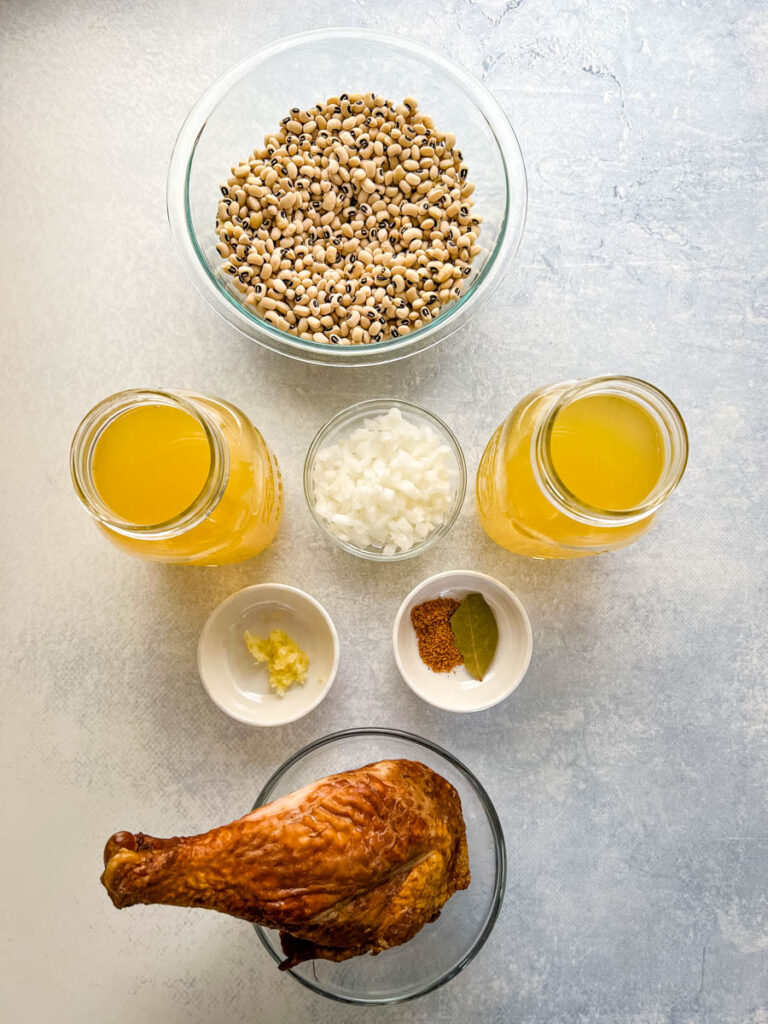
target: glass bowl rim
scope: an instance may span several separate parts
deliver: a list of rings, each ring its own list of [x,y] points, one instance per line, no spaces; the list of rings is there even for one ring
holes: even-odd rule
[[[426,987],[405,996],[368,999],[345,997],[326,991],[318,983],[296,974],[292,968],[286,972],[302,985],[323,996],[337,1002],[359,1005],[379,1005],[404,1003],[432,992],[457,976],[474,958],[482,948],[493,930],[502,906],[506,888],[507,874],[507,862],[506,845],[500,818],[488,793],[472,771],[459,759],[434,741],[400,729],[373,726],[346,729],[325,735],[307,744],[292,755],[275,770],[261,789],[252,810],[264,806],[275,787],[287,772],[307,755],[341,739],[365,736],[392,737],[422,746],[445,759],[464,777],[476,794],[485,812],[491,831],[496,862],[496,873],[491,911],[480,934],[459,962],[449,971]],[[276,964],[281,962],[265,936],[263,927],[254,925],[258,938]]]
[[[467,468],[465,455],[457,437],[451,429],[439,416],[416,403],[400,399],[384,397],[360,401],[344,408],[327,420],[316,433],[307,451],[303,473],[303,488],[307,506],[314,520],[328,538],[344,551],[370,561],[384,563],[401,561],[422,554],[450,531],[458,519],[466,497],[467,483]],[[444,521],[423,540],[406,551],[399,551],[386,556],[379,552],[362,549],[335,536],[316,510],[312,480],[312,474],[315,458],[322,444],[333,430],[369,408],[373,412],[375,408],[388,406],[415,412],[425,418],[443,434],[455,458],[458,477],[457,485],[450,509]]]
[[[469,318],[475,298],[489,298],[521,245],[526,220],[528,196],[526,167],[517,135],[499,102],[485,85],[459,62],[453,62],[428,45],[395,34],[356,27],[337,26],[285,36],[254,51],[228,68],[203,91],[187,114],[174,143],[166,183],[166,210],[176,251],[192,283],[213,309],[245,336],[293,358],[315,361],[333,351],[334,357],[322,360],[327,365],[354,366],[406,357],[443,340],[434,336],[441,327],[452,333],[467,321],[455,315],[460,312]],[[297,337],[274,326],[247,310],[216,278],[202,252],[191,220],[189,189],[192,165],[199,141],[210,117],[227,95],[230,89],[261,63],[289,49],[312,41],[323,42],[343,39],[363,39],[388,45],[433,63],[464,86],[464,93],[489,127],[502,164],[505,190],[504,212],[495,243],[482,270],[466,291],[428,324],[402,338],[365,345],[334,346]],[[522,178],[521,205],[517,238],[512,235],[510,162],[514,158]],[[265,335],[269,342],[263,341],[253,334]]]

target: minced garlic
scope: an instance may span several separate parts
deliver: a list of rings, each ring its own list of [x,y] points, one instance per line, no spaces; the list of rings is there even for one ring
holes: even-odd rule
[[[279,696],[283,696],[294,683],[303,685],[306,681],[309,662],[307,654],[283,630],[275,628],[271,631],[267,639],[263,639],[248,631],[244,632],[244,640],[249,651],[257,662],[267,664],[269,675],[269,685]]]

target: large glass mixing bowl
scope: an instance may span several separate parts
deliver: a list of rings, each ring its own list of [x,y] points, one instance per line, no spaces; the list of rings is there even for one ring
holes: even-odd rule
[[[271,777],[257,799],[255,809],[327,775],[355,768],[380,760],[402,758],[420,761],[448,780],[458,791],[466,824],[471,880],[469,889],[455,893],[444,906],[437,920],[425,926],[411,941],[373,956],[361,956],[340,963],[318,960],[304,963],[287,972],[302,984],[323,995],[339,1001],[361,1004],[397,1003],[422,995],[453,979],[478,953],[492,930],[502,904],[506,877],[506,853],[502,830],[496,811],[481,784],[462,763],[436,744],[406,732],[382,728],[365,728],[340,731],[313,742],[288,759]],[[277,931],[254,926],[264,946],[278,964],[284,959]]]
[[[419,43],[361,29],[339,28],[305,33],[280,40],[239,62],[211,85],[195,104],[180,131],[170,164],[167,188],[168,215],[176,246],[186,270],[199,291],[227,322],[255,341],[275,351],[306,361],[351,366],[394,361],[436,344],[465,324],[495,290],[520,245],[525,220],[527,197],[525,168],[518,141],[502,108],[480,82],[452,60]],[[483,251],[476,257],[462,295],[429,324],[401,338],[367,345],[341,346],[305,340],[274,327],[248,308],[221,270],[222,260],[216,249],[215,222],[221,183],[230,175],[230,168],[253,152],[293,106],[308,108],[336,94],[372,91],[397,101],[412,94],[441,131],[454,133],[475,188],[473,213],[483,219],[479,241]]]

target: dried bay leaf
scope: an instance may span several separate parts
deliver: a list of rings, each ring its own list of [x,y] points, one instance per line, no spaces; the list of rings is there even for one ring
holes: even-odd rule
[[[476,679],[482,680],[493,659],[498,643],[498,626],[492,610],[481,594],[472,592],[464,598],[450,620],[457,648],[463,657],[468,672]]]

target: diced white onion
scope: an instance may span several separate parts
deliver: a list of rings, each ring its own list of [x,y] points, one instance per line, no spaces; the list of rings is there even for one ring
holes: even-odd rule
[[[442,524],[451,504],[456,484],[456,474],[451,451],[430,426],[409,422],[396,407],[385,413],[366,420],[348,436],[320,450],[315,457],[313,483],[316,510],[332,534],[360,548],[380,548],[385,556],[408,550],[420,543]]]

